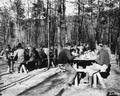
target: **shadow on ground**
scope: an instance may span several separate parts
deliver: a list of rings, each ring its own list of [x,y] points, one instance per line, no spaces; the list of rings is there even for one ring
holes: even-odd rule
[[[65,89],[64,88],[60,90],[58,94],[54,95],[57,96],[62,96],[63,92],[64,94]]]
[[[30,93],[35,92],[33,91],[39,89],[39,94],[43,94],[49,91],[57,86],[59,86],[63,84],[64,83],[64,79],[63,78],[59,78],[60,76],[60,74],[59,73],[55,73],[55,74],[47,78],[42,82],[38,84],[37,85],[30,88],[19,94],[18,96],[24,96]],[[62,96],[60,95],[59,94],[60,94],[64,91],[62,91],[57,94],[59,95],[55,95],[58,96]]]

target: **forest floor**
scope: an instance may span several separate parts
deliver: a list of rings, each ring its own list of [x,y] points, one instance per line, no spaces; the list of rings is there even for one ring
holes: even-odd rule
[[[112,61],[111,64],[112,65],[110,75],[107,79],[104,80],[105,83],[107,88],[103,89],[104,88],[90,88],[88,84],[81,84],[78,86],[76,86],[74,85],[69,88],[64,88],[65,86],[65,81],[66,81],[68,77],[67,77],[66,73],[61,73],[59,69],[60,68],[50,68],[52,69],[45,71],[47,70],[41,69],[35,70],[31,72],[26,74],[27,73],[23,73],[17,74],[18,73],[10,74],[9,74],[1,76],[1,82],[5,85],[18,80],[21,78],[23,78],[29,75],[32,75],[33,77],[20,83],[17,83],[13,86],[2,91],[1,90],[2,96],[107,96],[108,92],[115,95],[110,95],[113,96],[120,96],[120,69],[116,63],[115,60],[110,60]]]

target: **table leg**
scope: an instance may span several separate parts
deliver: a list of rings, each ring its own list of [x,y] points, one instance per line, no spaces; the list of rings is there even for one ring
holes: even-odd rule
[[[75,86],[78,86],[78,73],[75,78]]]
[[[93,76],[93,88],[97,88],[97,75],[95,73]]]
[[[78,73],[78,84],[80,84],[81,77],[82,73]]]
[[[20,69],[20,73],[22,73],[22,68],[24,72],[27,73],[27,71],[24,65],[22,65]]]
[[[89,84],[92,89],[92,76],[89,76]]]

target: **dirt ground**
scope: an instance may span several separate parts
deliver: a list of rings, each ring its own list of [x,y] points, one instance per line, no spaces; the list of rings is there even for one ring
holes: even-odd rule
[[[110,75],[105,81],[105,83],[107,87],[106,89],[100,88],[91,88],[86,84],[82,84],[79,86],[73,86],[69,88],[65,89],[64,87],[65,83],[65,79],[67,78],[66,74],[62,73],[57,73],[52,76],[48,78],[38,85],[32,88],[27,90],[20,94],[18,95],[21,96],[107,96],[109,91],[111,95],[112,94],[115,94],[111,96],[120,96],[120,72],[116,64],[112,64],[112,69],[110,73]]]
[[[49,71],[44,73],[44,75],[48,78],[46,78],[42,81],[41,81],[35,86],[33,86],[19,93],[17,96],[120,96],[120,70],[116,63],[113,61],[111,65],[112,65],[111,69],[110,76],[106,79],[104,81],[107,87],[107,88],[104,89],[99,87],[100,88],[90,88],[88,84],[81,84],[78,86],[72,86],[69,88],[65,88],[65,83],[67,79],[67,77],[66,73],[62,73],[57,71],[54,71],[54,74],[47,76],[48,72],[51,72]],[[10,94],[8,95],[4,95],[4,94],[1,96],[11,96]],[[14,88],[13,90],[11,89],[12,92],[14,92]],[[107,94],[110,93],[109,95]],[[41,78],[42,80],[42,77]]]

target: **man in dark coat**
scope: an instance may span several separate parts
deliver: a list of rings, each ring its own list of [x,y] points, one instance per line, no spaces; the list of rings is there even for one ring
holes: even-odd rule
[[[40,57],[38,52],[34,46],[31,51],[30,59],[26,62],[29,64],[27,64],[28,66],[28,70],[31,71],[38,68],[38,60],[40,60]]]
[[[58,64],[62,64],[64,68],[67,73],[68,76],[67,85],[70,86],[72,85],[76,75],[76,71],[75,70],[72,66],[72,60],[77,56],[72,56],[70,52],[71,45],[69,44],[71,43],[66,43],[66,45],[64,49],[59,53],[58,60]]]
[[[43,48],[41,47],[39,52],[40,60],[40,67],[39,65],[40,68],[45,67],[47,67],[47,57],[46,53],[45,53]]]

